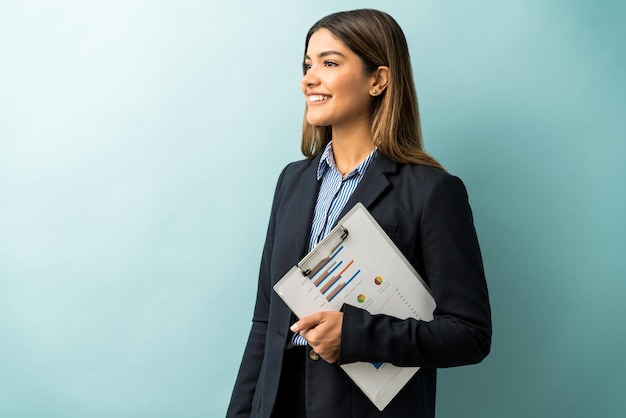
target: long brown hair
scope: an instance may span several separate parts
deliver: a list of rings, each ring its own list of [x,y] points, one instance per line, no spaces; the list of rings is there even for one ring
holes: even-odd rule
[[[361,59],[366,73],[371,74],[380,66],[387,66],[390,70],[389,82],[386,89],[374,100],[371,119],[371,131],[374,144],[383,155],[396,162],[421,164],[444,169],[437,161],[423,150],[423,145],[418,106],[407,43],[403,31],[391,16],[381,11],[370,9],[360,9],[331,14],[316,22],[307,33],[305,45],[305,55],[308,48],[309,41],[314,32],[323,28],[327,29]],[[305,109],[301,148],[303,155],[310,159],[323,149],[331,138],[331,126],[313,126],[307,122]]]

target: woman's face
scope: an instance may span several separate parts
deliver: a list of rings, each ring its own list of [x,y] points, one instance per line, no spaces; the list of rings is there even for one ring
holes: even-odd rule
[[[364,74],[363,64],[360,58],[348,48],[327,29],[321,29],[313,33],[310,38],[304,61],[305,71],[302,81],[301,87],[307,103],[307,120],[309,124],[316,126],[332,126],[333,130],[357,127],[370,123],[372,96],[369,94],[376,77]]]

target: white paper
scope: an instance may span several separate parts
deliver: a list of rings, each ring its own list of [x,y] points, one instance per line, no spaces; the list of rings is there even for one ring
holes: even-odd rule
[[[435,307],[435,302],[424,282],[362,204],[358,203],[314,250],[295,266],[273,287],[298,318],[320,311],[339,310],[344,303],[364,309],[373,314],[381,313],[402,319],[413,318],[430,321]],[[371,363],[359,362],[341,366],[378,409],[382,410],[417,371],[419,367],[398,367],[388,363]],[[305,276],[302,272],[308,270],[309,274]]]

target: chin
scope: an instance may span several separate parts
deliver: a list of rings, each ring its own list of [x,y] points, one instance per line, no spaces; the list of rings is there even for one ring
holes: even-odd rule
[[[306,118],[307,121],[310,125],[319,127],[323,126],[327,126],[331,124],[327,115],[323,114],[320,112],[314,112],[316,111],[311,112],[309,108],[307,113]]]
[[[329,126],[329,124],[324,122],[316,119],[307,119],[307,122],[311,125],[316,127],[320,127]]]
[[[318,127],[322,127],[331,125],[332,123],[326,118],[316,117],[312,117],[312,115],[307,115],[307,121],[310,125]]]

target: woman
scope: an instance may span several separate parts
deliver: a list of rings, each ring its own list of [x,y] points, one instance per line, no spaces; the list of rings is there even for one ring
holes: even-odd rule
[[[434,417],[436,368],[478,363],[489,353],[491,337],[490,309],[480,252],[463,182],[448,173],[423,150],[416,97],[407,45],[401,29],[390,15],[374,10],[356,10],[332,14],[318,21],[307,34],[301,87],[306,100],[302,145],[305,160],[289,164],[280,175],[276,189],[261,264],[253,323],[227,414],[228,417]],[[428,284],[437,304],[433,321],[401,320],[386,315],[374,315],[345,304],[341,312],[320,312],[296,321],[288,309],[271,287],[330,231],[334,225],[356,202],[362,202]],[[358,361],[389,362],[399,366],[418,366],[422,367],[382,412],[377,409],[343,372],[339,365]]]

